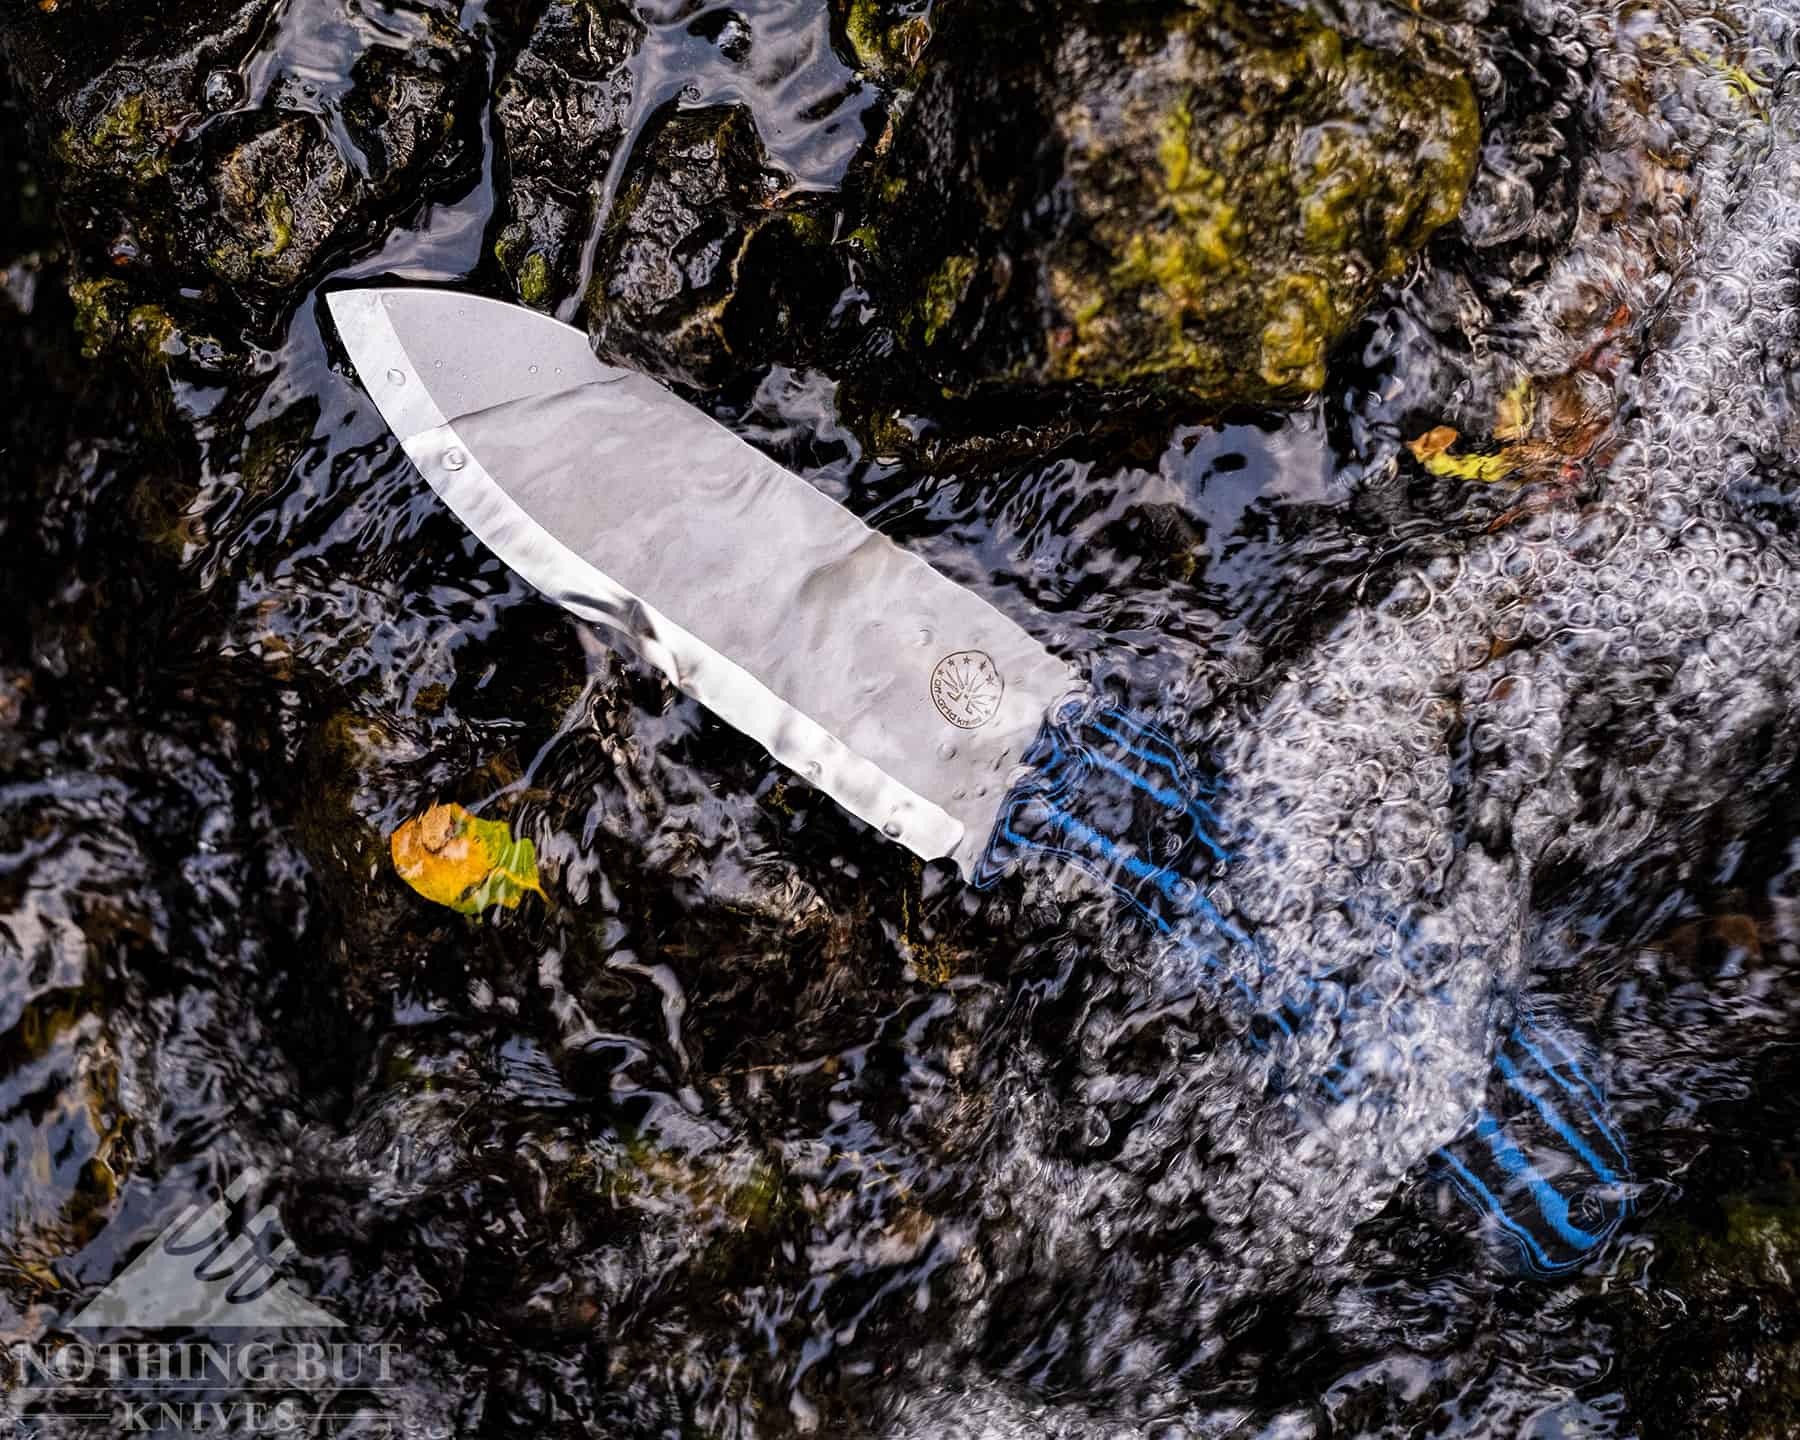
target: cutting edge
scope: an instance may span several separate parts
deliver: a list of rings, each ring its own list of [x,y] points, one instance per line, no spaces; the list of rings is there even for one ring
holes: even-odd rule
[[[749,673],[557,540],[509,496],[460,437],[431,394],[387,313],[386,296],[416,293],[375,288],[333,292],[326,297],[337,331],[365,389],[411,460],[438,496],[494,554],[549,598],[582,619],[613,629],[667,680],[765,747],[774,757],[860,819],[927,860],[954,856],[966,874],[974,863],[976,846],[962,846],[966,828],[961,821],[859,754]],[[595,360],[596,372],[610,373]]]

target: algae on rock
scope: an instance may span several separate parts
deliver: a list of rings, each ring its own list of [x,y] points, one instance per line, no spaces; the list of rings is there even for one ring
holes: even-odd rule
[[[1042,0],[1019,11],[978,5],[956,12],[933,39],[873,180],[861,238],[883,283],[901,342],[951,394],[999,385],[1174,388],[1220,402],[1294,398],[1322,387],[1327,354],[1436,228],[1455,217],[1473,172],[1481,128],[1469,80],[1443,65],[1373,49],[1287,7],[1244,0],[1092,7]]]
[[[467,170],[475,150],[473,88],[482,74],[475,47],[436,0],[419,7],[410,44],[368,46],[348,61],[342,87],[324,96],[304,78],[276,67],[246,93],[246,79],[265,49],[278,7],[265,0],[210,0],[175,6],[118,0],[104,7],[19,5],[0,19],[0,45],[34,117],[74,247],[75,280],[95,276],[77,300],[93,321],[83,332],[89,346],[113,344],[132,332],[150,346],[157,326],[111,324],[108,315],[167,313],[176,332],[217,330],[219,302],[265,318],[320,273],[333,252],[372,238]],[[216,343],[177,339],[174,349],[205,368],[225,354]]]
[[[630,63],[644,37],[644,26],[630,7],[619,0],[555,0],[543,8],[527,41],[495,90],[494,115],[507,172],[506,217],[494,246],[495,257],[525,303],[539,307],[574,294],[582,247],[597,217],[616,152],[625,137],[635,81]]]

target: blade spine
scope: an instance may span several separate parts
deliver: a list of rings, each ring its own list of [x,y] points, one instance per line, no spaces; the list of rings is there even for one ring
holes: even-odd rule
[[[820,788],[845,809],[928,860],[958,853],[967,832],[964,823],[849,746],[732,660],[618,582],[545,530],[486,470],[436,403],[380,300],[380,290],[338,293],[369,297],[364,314],[378,323],[359,329],[355,337],[330,296],[338,330],[366,391],[408,456],[442,502],[494,555],[551,601],[583,621],[604,625],[679,688],[761,745],[785,767]],[[519,564],[517,535],[524,535],[561,570],[585,582],[579,589],[644,618],[648,635],[637,634],[600,606],[582,606],[532,572],[540,560]],[[786,744],[764,721],[743,718],[745,701],[803,728],[808,749],[835,757],[830,774],[811,775],[807,763],[788,758]],[[404,433],[368,377],[402,374],[398,387],[415,419]],[[733,698],[698,692],[692,677],[708,665],[720,668]],[[876,806],[854,800],[846,787],[858,780],[857,771]],[[466,457],[459,469],[447,469],[442,458],[454,446]],[[503,523],[477,524],[488,508],[498,509]],[[416,422],[427,414],[437,416],[438,424],[420,428]],[[896,837],[888,828],[903,813],[907,818]],[[697,656],[698,664],[683,667],[681,655]],[[424,444],[433,435],[447,437],[445,444]],[[510,545],[503,536],[509,527],[516,533]]]

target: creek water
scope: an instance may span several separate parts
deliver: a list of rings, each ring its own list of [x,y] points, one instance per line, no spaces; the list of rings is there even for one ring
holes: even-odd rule
[[[1221,779],[1233,859],[1205,881],[1231,932],[1213,950],[1259,1004],[1224,1005],[1099,888],[1043,868],[982,891],[882,840],[504,569],[461,529],[409,465],[334,347],[323,291],[376,276],[492,287],[493,164],[239,338],[252,362],[237,380],[138,379],[77,353],[55,239],[7,116],[7,182],[22,195],[0,309],[10,387],[0,539],[11,604],[0,622],[0,1284],[7,1340],[50,1343],[146,1243],[250,1168],[293,1246],[280,1268],[359,1341],[393,1346],[393,1381],[310,1387],[309,1405],[410,1434],[1043,1436],[1779,1435],[1796,1433],[1795,968],[1800,963],[1794,362],[1800,339],[1800,24],[1791,7],[1523,6],[1479,77],[1487,114],[1555,119],[1494,128],[1465,217],[1374,307],[1311,403],[1207,424],[1156,422],[979,473],[930,473],[864,452],[836,416],[833,375],[779,366],[701,402],[738,433],[1006,612]],[[1601,1080],[1632,1159],[1634,1217],[1590,1264],[1554,1280],[1521,1275],[1428,1160],[1483,1100],[1496,1039],[1517,1014],[1553,1017]],[[648,12],[632,125],[663,103],[748,102],[773,157],[811,189],[842,179],[871,109],[816,0]],[[536,842],[547,896],[475,921],[422,901],[395,878],[386,837],[441,800],[501,819]],[[1446,421],[1478,436],[1519,373],[1540,377],[1555,443],[1509,485],[1476,485],[1420,469],[1404,442]],[[290,5],[242,78],[248,104],[277,72],[308,76],[326,107],[369,25]],[[1349,1052],[1384,1079],[1362,1105],[1296,1106],[1291,1078]],[[1300,979],[1337,997],[1291,1043],[1246,1046],[1243,1032]],[[14,1390],[14,1412],[50,1414],[68,1398]]]

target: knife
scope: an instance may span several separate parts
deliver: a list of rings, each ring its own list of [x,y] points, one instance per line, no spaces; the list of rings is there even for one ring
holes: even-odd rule
[[[1097,878],[1200,975],[1256,1004],[1255,989],[1216,963],[1210,946],[1251,938],[1209,904],[1200,883],[1226,856],[1216,780],[1199,773],[1156,726],[1085,694],[1076,671],[983,598],[953,582],[649,377],[600,362],[583,333],[526,307],[430,288],[369,288],[331,292],[326,302],[353,369],[409,457],[451,512],[509,567],[575,616],[610,629],[663,675],[865,822],[927,860],[951,859],[970,883],[985,889],[1025,861],[1060,860]],[[1630,1214],[1630,1163],[1577,1052],[1556,1027],[1523,1019],[1502,1041],[1491,1088],[1511,1109],[1474,1106],[1471,1129],[1433,1157],[1437,1167],[1532,1273],[1555,1273],[1584,1263]],[[1310,986],[1301,983],[1277,1009],[1260,1011],[1251,1037],[1295,1033],[1312,1011]],[[1320,1104],[1344,1104],[1368,1082],[1343,1062],[1312,1080]]]

